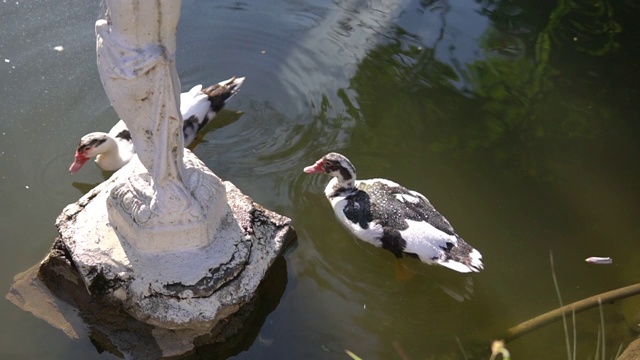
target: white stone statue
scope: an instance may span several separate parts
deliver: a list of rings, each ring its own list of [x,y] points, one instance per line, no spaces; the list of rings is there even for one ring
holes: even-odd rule
[[[96,26],[98,69],[107,94],[117,112],[121,115],[131,132],[135,148],[141,161],[152,177],[163,184],[182,177],[183,138],[180,133],[182,124],[178,105],[180,85],[175,66],[175,35],[180,14],[181,0],[137,1],[108,0],[108,19],[97,21]]]
[[[97,21],[96,26],[98,68],[103,85],[114,108],[127,125],[140,162],[146,171],[137,172],[117,185],[113,190],[109,205],[110,218],[119,233],[139,251],[152,252],[181,251],[208,245],[225,211],[226,197],[221,181],[211,173],[191,164],[194,160],[184,156],[181,115],[179,109],[180,82],[175,67],[176,33],[181,4],[180,0],[147,1],[107,0],[107,19]]]
[[[240,324],[250,317],[260,284],[271,266],[294,236],[289,219],[263,208],[229,182],[223,182],[183,145],[182,122],[178,103],[180,86],[175,67],[176,31],[182,3],[178,0],[107,0],[107,18],[96,22],[98,66],[103,85],[112,104],[129,129],[138,156],[76,202],[67,206],[55,222],[59,233],[49,254],[38,267],[37,275],[32,270],[13,286],[10,297],[14,303],[59,327],[68,330],[71,323],[66,314],[60,314],[58,300],[39,301],[49,307],[31,306],[33,298],[40,299],[47,291],[36,283],[40,278],[54,294],[60,294],[80,310],[79,314],[95,328],[109,337],[107,343],[133,358],[155,358],[180,355],[209,340],[219,341],[233,335],[243,326],[227,326],[230,322]],[[30,288],[35,286],[38,293],[34,296]]]

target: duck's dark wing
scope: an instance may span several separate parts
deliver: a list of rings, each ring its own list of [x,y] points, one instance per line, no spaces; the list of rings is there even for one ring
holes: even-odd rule
[[[406,220],[421,221],[425,221],[437,229],[449,235],[455,235],[455,231],[447,219],[438,212],[431,204],[426,197],[419,193],[408,189],[392,182],[376,179],[364,180],[358,183],[358,188],[366,192],[370,198],[370,205],[372,217],[377,220],[384,227],[390,227],[399,230],[403,230],[409,227]]]
[[[374,219],[372,212],[369,195],[365,191],[358,190],[345,197],[346,204],[342,211],[347,219],[364,229],[368,229],[371,223]]]

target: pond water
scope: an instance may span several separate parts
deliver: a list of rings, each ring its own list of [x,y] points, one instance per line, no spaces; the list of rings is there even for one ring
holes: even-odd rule
[[[248,2],[224,0],[214,2],[184,1],[178,36],[177,65],[184,91],[201,82],[207,85],[235,75],[247,77],[246,85],[193,150],[212,170],[266,207],[292,218],[299,238],[277,265],[287,282],[274,284],[261,320],[248,324],[237,344],[225,350],[205,349],[197,355],[203,358],[232,357],[243,359],[346,359],[346,348],[364,359],[488,359],[490,342],[509,327],[559,306],[549,264],[551,251],[564,304],[637,282],[640,272],[640,227],[636,226],[640,208],[640,121],[638,52],[640,2],[636,0],[521,1],[405,0],[285,0]],[[91,164],[73,176],[67,173],[78,139],[89,131],[108,130],[117,120],[100,83],[95,62],[94,24],[105,9],[99,1],[5,1],[0,2],[0,231],[4,248],[0,255],[0,287],[8,292],[14,276],[42,260],[57,233],[53,222],[63,208],[108,176]],[[336,220],[322,192],[328,177],[302,174],[302,169],[329,151],[338,151],[352,159],[360,178],[386,177],[423,193],[451,222],[459,234],[484,254],[485,271],[469,276],[403,259],[406,274],[399,276],[393,255],[354,239]],[[88,336],[75,340],[4,300],[0,305],[0,358],[94,359],[115,357],[94,347]],[[567,356],[562,322],[557,322],[507,344],[514,359],[561,359]],[[603,307],[607,359],[636,335],[640,300],[632,298]],[[577,315],[578,358],[594,358],[601,320],[598,308]],[[615,264],[608,266],[589,265],[583,260],[590,256],[611,256]]]

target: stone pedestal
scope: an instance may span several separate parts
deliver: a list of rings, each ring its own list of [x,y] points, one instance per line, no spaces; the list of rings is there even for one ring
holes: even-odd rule
[[[77,333],[77,321],[68,321],[68,316],[50,316],[66,306],[54,299],[45,303],[34,301],[29,295],[49,296],[48,290],[71,306],[80,310],[79,316],[88,323],[92,338],[117,355],[137,354],[133,357],[150,358],[179,355],[210,339],[225,339],[231,333],[222,329],[232,320],[241,325],[247,307],[258,301],[257,290],[269,269],[293,235],[289,219],[262,208],[230,183],[221,180],[184,146],[179,99],[180,84],[175,67],[176,31],[180,13],[181,0],[106,0],[107,10],[105,18],[96,22],[96,40],[98,69],[109,100],[127,126],[137,155],[125,166],[73,204],[66,207],[55,223],[60,233],[51,251],[36,272],[46,287],[34,277],[35,272],[21,276],[8,295],[11,301],[58,326],[68,334]]]
[[[120,305],[136,319],[166,329],[198,328],[207,329],[233,311],[234,307],[248,301],[270,265],[282,249],[289,226],[290,219],[262,209],[263,219],[256,219],[258,207],[230,183],[221,181],[189,151],[185,149],[185,163],[190,164],[188,169],[218,180],[229,202],[224,202],[226,209],[219,209],[225,216],[214,224],[216,230],[206,245],[194,248],[186,246],[184,251],[163,251],[149,252],[130,246],[131,238],[138,242],[148,240],[129,236],[125,240],[111,218],[108,203],[114,196],[114,184],[120,184],[122,178],[129,178],[143,167],[139,162],[134,160],[77,202],[65,208],[57,222],[61,242],[68,251],[86,287],[92,295],[106,297],[109,302]],[[172,233],[175,243],[189,242],[190,232],[181,233],[178,228]]]
[[[270,268],[295,236],[289,219],[265,209],[243,194],[231,182],[221,182],[228,200],[228,216],[222,220],[213,241],[205,246],[180,252],[152,253],[136,250],[123,240],[110,223],[107,202],[118,179],[139,170],[140,162],[133,161],[106,181],[85,195],[77,202],[66,207],[56,222],[59,234],[50,253],[33,273],[17,277],[8,298],[17,305],[69,333],[71,328],[74,337],[78,337],[79,321],[70,319],[68,311],[63,311],[64,305],[79,310],[79,315],[87,324],[91,338],[99,336],[111,353],[131,353],[154,357],[174,356],[188,352],[198,345],[223,341],[239,330],[259,299],[258,289]],[[49,310],[43,305],[54,303],[57,299],[45,302],[35,302],[29,298],[40,298],[50,291],[68,305],[60,304]],[[199,167],[205,167],[190,151],[185,150],[185,159]],[[271,280],[284,287],[286,280],[286,268],[282,278]],[[36,274],[45,286],[41,286],[35,278]],[[143,346],[137,343],[143,340],[148,343]]]

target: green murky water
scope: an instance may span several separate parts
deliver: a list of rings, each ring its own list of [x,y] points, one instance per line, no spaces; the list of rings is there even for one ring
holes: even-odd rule
[[[198,83],[213,83],[237,74],[249,78],[223,117],[229,124],[210,130],[193,150],[209,167],[263,205],[292,218],[300,238],[278,266],[287,281],[276,286],[259,320],[250,324],[239,342],[218,355],[247,359],[344,359],[347,348],[365,359],[464,359],[463,348],[469,358],[488,359],[490,341],[507,328],[557,306],[548,255],[552,251],[564,303],[637,282],[640,273],[637,216],[640,212],[640,121],[638,52],[640,1],[339,1],[282,1],[264,2],[184,2],[178,37],[178,68],[184,90]],[[95,63],[93,25],[103,9],[98,1],[3,1],[0,5],[0,216],[2,240],[0,283],[7,292],[15,275],[37,263],[47,252],[56,234],[53,222],[64,206],[74,201],[105,176],[92,164],[72,177],[67,172],[77,140],[87,132],[109,129],[117,120],[100,84]],[[341,151],[353,161],[361,178],[387,177],[425,194],[466,240],[484,254],[485,271],[468,277],[406,259],[402,262],[414,275],[399,279],[392,254],[353,239],[336,221],[322,192],[328,178],[303,174],[301,170],[328,151]],[[1,304],[0,358],[112,358],[94,348],[88,336],[74,340],[4,300]],[[563,325],[556,323],[508,344],[513,359],[565,359]],[[635,335],[640,300],[630,299],[604,307],[608,357]],[[578,358],[594,357],[600,321],[598,310],[578,315]],[[612,266],[590,266],[583,261],[588,256],[613,256]],[[461,303],[452,293],[467,296]]]

